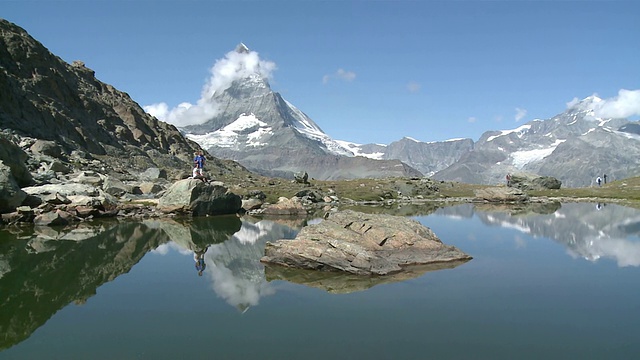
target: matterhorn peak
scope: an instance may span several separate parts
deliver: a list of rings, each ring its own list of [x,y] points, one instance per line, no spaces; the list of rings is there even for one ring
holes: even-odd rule
[[[235,52],[240,53],[249,53],[250,51],[248,47],[243,43],[242,42],[235,48]]]

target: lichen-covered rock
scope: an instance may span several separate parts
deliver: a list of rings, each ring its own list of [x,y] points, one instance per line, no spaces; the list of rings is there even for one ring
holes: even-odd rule
[[[329,214],[322,222],[304,227],[294,240],[279,240],[274,243],[267,243],[264,257],[260,260],[265,263],[284,265],[289,267],[327,271],[344,271],[361,275],[385,275],[403,271],[403,266],[436,263],[471,259],[471,257],[452,246],[445,245],[430,229],[409,218],[380,214],[366,214],[348,210]]]
[[[158,202],[158,207],[161,211],[168,212],[185,212],[197,216],[232,214],[236,213],[241,209],[242,203],[241,197],[231,192],[220,182],[212,182],[206,183],[200,180],[194,179],[185,179],[176,182],[165,192]]]
[[[475,191],[475,198],[485,201],[492,202],[506,203],[504,202],[525,202],[529,200],[528,195],[521,190],[517,188],[509,187],[486,187],[488,188],[479,189]]]

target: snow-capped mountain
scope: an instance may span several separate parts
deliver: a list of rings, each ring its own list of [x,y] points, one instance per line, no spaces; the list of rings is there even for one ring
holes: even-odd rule
[[[342,141],[338,142],[355,154],[359,156],[369,157],[375,159],[396,159],[408,164],[421,172],[427,176],[431,176],[437,172],[444,169],[458,161],[463,155],[474,148],[474,140],[461,138],[437,142],[425,142],[419,141],[410,137],[405,137],[388,145],[376,144],[369,144],[361,145]]]
[[[595,178],[606,174],[613,180],[640,174],[639,160],[640,148],[640,136],[633,133],[634,126],[625,119],[610,119],[597,117],[594,111],[601,99],[595,96],[590,96],[577,103],[564,112],[546,120],[534,120],[514,129],[508,130],[485,132],[476,143],[474,149],[463,155],[459,161],[434,175],[437,179],[455,180],[464,182],[493,184],[503,182],[505,174],[522,172],[555,177],[562,181],[563,186],[574,187],[592,185]]]
[[[554,177],[562,181],[564,187],[588,186],[599,176],[606,174],[611,180],[640,175],[638,156],[640,152],[640,125],[624,119],[604,118],[596,116],[603,101],[596,96],[590,96],[574,104],[564,112],[547,120],[537,119],[513,129],[485,132],[476,143],[470,139],[455,139],[439,142],[423,142],[407,137],[388,144],[360,144],[332,139],[306,114],[271,89],[267,79],[258,69],[238,77],[226,87],[211,93],[209,100],[219,111],[203,124],[187,126],[179,130],[217,157],[236,160],[249,169],[265,175],[291,177],[294,172],[307,171],[310,177],[318,179],[335,179],[396,176],[432,176],[437,179],[470,183],[491,184],[503,183],[506,173],[528,173]],[[236,53],[249,53],[248,48],[242,44],[236,49]],[[241,66],[238,71],[247,69]]]
[[[198,143],[216,157],[235,160],[251,170],[265,175],[291,177],[295,172],[306,171],[310,177],[318,179],[336,179],[399,176],[421,176],[421,173],[398,160],[376,160],[364,157],[356,157],[353,151],[327,136],[318,125],[303,112],[287,101],[278,93],[271,90],[268,81],[258,70],[231,82],[227,88],[215,91],[208,100],[218,109],[217,114],[203,124],[186,126],[180,129],[186,137]],[[236,49],[236,53],[245,53],[249,51],[242,43]]]

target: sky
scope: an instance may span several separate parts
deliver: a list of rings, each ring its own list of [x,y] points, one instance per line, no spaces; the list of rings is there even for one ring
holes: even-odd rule
[[[155,110],[164,105],[165,112],[200,104],[215,85],[225,83],[225,72],[235,61],[231,52],[242,42],[250,49],[250,58],[243,58],[244,63],[259,64],[272,89],[310,117],[330,138],[352,142],[388,144],[407,136],[424,142],[463,138],[478,139],[485,131],[515,128],[533,119],[548,119],[566,110],[569,104],[594,94],[603,99],[603,113],[640,119],[640,1],[532,1],[326,0],[251,1],[39,0],[0,0],[0,17],[17,24],[56,55],[70,63],[79,59],[94,71],[98,79],[128,93],[139,105]],[[179,116],[164,121],[180,121]]]

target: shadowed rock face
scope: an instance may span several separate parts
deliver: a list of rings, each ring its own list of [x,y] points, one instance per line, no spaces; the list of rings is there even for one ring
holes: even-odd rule
[[[366,214],[348,210],[331,214],[321,223],[308,226],[302,229],[295,240],[282,240],[267,244],[262,262],[297,268],[327,271],[342,271],[362,275],[384,275],[401,272],[406,265],[428,264],[472,259],[471,257],[454,247],[443,244],[431,230],[412,219],[378,214]]]

